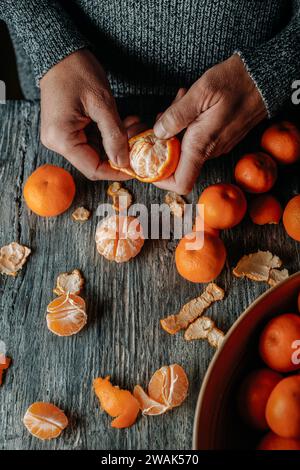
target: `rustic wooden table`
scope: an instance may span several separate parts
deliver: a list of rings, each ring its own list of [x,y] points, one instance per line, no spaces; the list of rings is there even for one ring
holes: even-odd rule
[[[178,310],[183,303],[199,294],[204,286],[188,283],[177,274],[174,263],[174,241],[162,240],[147,240],[141,254],[131,262],[119,265],[107,261],[97,254],[93,235],[98,221],[95,212],[99,202],[108,201],[106,194],[107,182],[92,183],[86,180],[60,157],[45,149],[39,142],[39,104],[22,101],[0,105],[0,246],[13,241],[18,241],[32,248],[32,254],[26,266],[16,278],[2,276],[0,280],[0,339],[6,343],[9,356],[13,357],[13,363],[0,390],[0,449],[191,449],[194,410],[200,385],[214,351],[205,341],[186,343],[181,334],[170,336],[161,329],[158,319]],[[177,362],[183,366],[190,380],[189,396],[181,407],[162,416],[142,418],[130,429],[116,430],[110,427],[111,418],[102,412],[92,390],[92,381],[95,377],[110,374],[114,383],[131,390],[136,383],[145,386],[154,371],[163,365]],[[280,256],[291,273],[297,271],[300,265],[300,246],[285,234],[282,226],[254,227],[247,218],[239,227],[221,234],[228,249],[228,265],[217,282],[226,289],[226,301],[214,305],[207,313],[215,319],[218,326],[226,331],[251,301],[268,288],[265,284],[235,279],[230,269],[242,254],[260,249],[269,249]],[[22,195],[23,184],[32,171],[45,162],[52,162],[70,169],[76,180],[77,194],[73,206],[83,205],[95,211],[92,219],[81,226],[70,219],[72,209],[58,218],[46,219],[35,216],[25,206]],[[85,297],[88,305],[88,326],[75,337],[64,338],[54,336],[46,327],[45,308],[54,295],[52,291],[57,273],[80,267],[86,279]],[[52,402],[66,411],[72,424],[57,440],[43,442],[31,437],[22,424],[23,413],[31,403],[39,400]],[[257,130],[230,155],[208,163],[197,186],[188,199],[195,202],[203,186],[220,181],[232,181],[232,170],[235,159],[246,149],[257,148]],[[299,165],[285,169],[275,189],[284,204],[293,195],[300,191]],[[136,201],[148,204],[163,201],[164,193],[153,186],[131,181],[126,185],[133,193]],[[131,106],[120,103],[123,113]]]

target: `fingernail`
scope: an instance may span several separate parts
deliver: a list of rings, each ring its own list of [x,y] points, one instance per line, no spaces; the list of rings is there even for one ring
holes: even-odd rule
[[[162,120],[158,120],[155,124],[153,129],[155,134],[157,138],[162,139],[166,139],[168,137],[166,132],[161,121]]]

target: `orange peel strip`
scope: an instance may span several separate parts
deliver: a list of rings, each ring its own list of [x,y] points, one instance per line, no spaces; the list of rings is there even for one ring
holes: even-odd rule
[[[260,282],[264,281],[268,282],[270,275],[271,269],[276,269],[281,267],[282,263],[278,256],[274,255],[268,251],[260,251],[246,255],[245,255],[239,260],[237,264],[233,270],[233,274],[237,277],[246,277],[252,280]]]
[[[175,334],[181,330],[187,328],[189,324],[193,322],[197,318],[202,315],[204,311],[208,308],[216,301],[222,300],[224,297],[224,290],[218,286],[214,283],[209,283],[206,287],[203,293],[198,297],[190,301],[184,305],[181,309],[178,314],[169,316],[165,318],[160,320],[161,325],[164,330],[170,334]]]
[[[140,409],[139,401],[127,390],[120,389],[120,388],[111,384],[109,376],[103,378],[96,378],[93,383],[93,388],[103,410],[107,412],[110,416],[114,418],[111,423],[111,426],[115,428],[125,428],[134,424]]]
[[[216,327],[214,321],[208,317],[202,316],[190,325],[185,332],[184,338],[188,341],[195,340],[204,339],[208,341],[211,346],[218,348],[221,344],[225,336],[223,331]]]

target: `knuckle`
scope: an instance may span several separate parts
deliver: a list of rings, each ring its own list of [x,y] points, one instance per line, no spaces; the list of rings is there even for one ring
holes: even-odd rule
[[[97,101],[100,106],[107,107],[111,106],[112,102],[112,96],[109,90],[105,88],[99,88],[101,89],[94,90],[93,95],[94,95],[94,99],[97,100]]]
[[[91,181],[98,181],[99,179],[99,175],[97,173],[96,169],[91,169],[93,170],[89,170],[85,172],[85,176]]]
[[[56,149],[59,140],[58,137],[58,130],[56,125],[51,124],[41,129],[41,141],[44,146],[52,150]]]

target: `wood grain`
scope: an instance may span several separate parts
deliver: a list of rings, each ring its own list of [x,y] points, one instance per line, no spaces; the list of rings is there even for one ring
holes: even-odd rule
[[[32,248],[32,254],[25,268],[15,279],[2,276],[0,280],[0,339],[6,343],[13,363],[0,390],[0,449],[191,449],[193,416],[200,385],[214,351],[206,342],[185,342],[181,334],[170,336],[160,328],[159,319],[178,310],[182,304],[202,292],[202,286],[189,283],[180,278],[175,269],[173,253],[176,242],[165,240],[147,241],[141,254],[131,262],[119,265],[107,261],[98,255],[95,248],[94,235],[97,223],[96,209],[99,203],[107,200],[105,182],[93,183],[87,181],[63,159],[44,148],[39,141],[39,104],[22,101],[9,103],[0,108],[0,246],[15,240]],[[135,426],[126,430],[115,430],[110,427],[111,418],[101,411],[92,390],[92,382],[95,377],[110,374],[114,383],[130,389],[137,383],[145,386],[154,371],[163,365],[177,362],[185,368],[191,384],[188,398],[180,408],[160,417],[140,418]],[[45,162],[52,162],[70,169],[76,180],[77,194],[72,208],[60,217],[47,220],[36,216],[27,209],[22,198],[23,183],[33,170]],[[88,305],[88,326],[76,336],[68,338],[57,337],[47,330],[44,310],[51,299],[56,277],[60,272],[80,267],[86,279],[85,297]],[[228,261],[230,268],[242,254],[260,249],[269,249],[280,256],[291,273],[297,271],[300,265],[300,245],[287,237],[282,226],[254,227],[247,218],[239,227],[221,234],[228,249]],[[250,302],[267,289],[267,285],[233,278],[228,266],[217,281],[226,289],[225,302],[216,303],[208,312],[220,328],[227,330]],[[42,442],[30,436],[21,421],[28,405],[37,400],[51,401],[66,411],[72,424],[57,440]],[[257,130],[230,155],[208,163],[189,200],[195,202],[203,187],[218,181],[231,181],[234,161],[246,149],[257,148]],[[293,194],[299,192],[299,166],[285,170],[275,189],[284,204]],[[164,201],[164,192],[152,186],[131,181],[126,184],[138,202],[150,203]],[[165,104],[159,103],[155,106],[141,101],[119,102],[122,114],[134,111],[143,113],[147,119]],[[93,219],[82,225],[71,220],[71,213],[79,204],[93,210]]]

